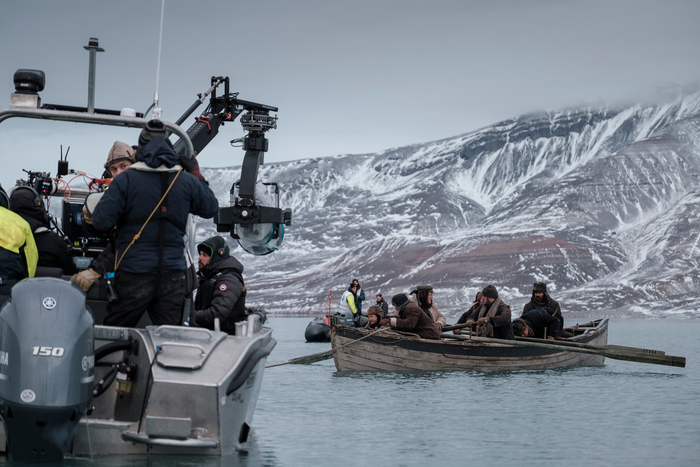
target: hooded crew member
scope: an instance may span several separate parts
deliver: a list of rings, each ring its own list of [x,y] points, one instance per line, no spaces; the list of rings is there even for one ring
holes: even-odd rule
[[[168,140],[164,124],[158,120],[150,120],[139,136],[139,148],[136,153],[137,162],[114,179],[95,208],[92,216],[93,226],[100,231],[107,232],[116,224],[118,232],[114,284],[119,299],[109,303],[104,325],[134,327],[142,315],[147,310],[154,325],[180,324],[183,304],[187,290],[185,269],[184,244],[185,227],[188,213],[211,219],[218,210],[218,201],[200,174],[197,162],[177,155]],[[180,163],[189,171],[184,172]]]
[[[242,277],[243,265],[234,257],[230,255],[230,250],[224,239],[218,235],[206,240],[198,245],[199,259],[199,286],[195,303],[195,319],[198,326],[210,329],[215,329],[215,319],[219,318],[221,330],[231,335],[235,334],[235,323],[246,319],[245,301],[246,297],[246,286]]]
[[[22,279],[34,277],[38,259],[38,253],[33,235],[29,224],[22,217],[9,210],[9,197],[0,185],[0,307],[9,294],[12,287]]]
[[[525,314],[534,309],[541,308],[546,308],[550,309],[550,314],[556,317],[560,322],[560,328],[564,330],[564,322],[559,303],[555,300],[553,300],[547,292],[546,284],[542,282],[536,282],[533,286],[531,301],[524,306],[522,314]]]
[[[33,233],[39,257],[37,266],[43,267],[60,268],[64,274],[72,275],[79,272],[72,259],[70,243],[55,232],[50,227],[49,215],[46,210],[44,202],[35,189],[28,186],[21,186],[14,189],[10,197],[10,209],[24,219],[29,225]]]

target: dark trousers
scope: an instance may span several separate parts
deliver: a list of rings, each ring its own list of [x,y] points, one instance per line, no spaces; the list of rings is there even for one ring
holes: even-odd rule
[[[130,327],[135,327],[146,310],[154,325],[181,325],[182,310],[186,292],[185,270],[173,272],[163,273],[159,276],[155,274],[134,274],[120,271],[115,274],[114,285],[119,299],[108,304],[104,325]]]

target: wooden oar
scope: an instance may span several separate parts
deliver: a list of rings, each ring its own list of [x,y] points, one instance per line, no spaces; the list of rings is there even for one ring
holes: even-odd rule
[[[539,342],[534,342],[530,340],[523,340],[519,339],[516,341],[501,339],[478,337],[473,336],[467,337],[443,333],[441,337],[449,339],[464,340],[468,340],[475,342],[493,343],[529,347],[547,348],[562,351],[576,352],[600,355],[613,359],[670,366],[685,367],[686,357],[671,356],[655,354],[648,354],[644,352],[647,349],[636,349],[632,352],[626,348],[618,346],[596,346],[584,344],[578,344],[575,346],[560,345],[562,341],[549,341],[543,340]]]

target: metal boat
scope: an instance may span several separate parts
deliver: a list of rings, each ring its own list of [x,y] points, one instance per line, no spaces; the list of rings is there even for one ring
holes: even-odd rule
[[[235,335],[185,325],[193,301],[186,301],[182,326],[151,326],[146,317],[136,328],[101,326],[108,299],[108,283],[101,279],[86,293],[50,267],[16,284],[0,313],[0,446],[6,446],[9,460],[25,461],[56,461],[67,455],[79,456],[189,454],[213,456],[226,455],[246,445],[267,359],[276,344],[260,313],[250,311],[246,321],[236,323]],[[263,133],[276,126],[275,107],[237,99],[237,93],[229,93],[229,78],[213,77],[210,86],[176,123],[164,122],[167,130],[181,138],[173,145],[179,154],[190,158],[216,136],[219,126],[243,113],[241,121],[247,133],[241,178],[231,189],[231,206],[220,209],[215,221],[219,232],[229,231],[247,252],[266,255],[280,246],[285,225],[291,225],[291,212],[259,201],[257,174],[268,145]],[[42,104],[38,92],[44,89],[44,73],[37,70],[19,70],[15,75],[15,88],[9,108],[0,111],[0,122],[15,117],[141,128],[149,121],[131,109],[113,111],[94,108],[95,52],[102,51],[94,37],[86,48],[90,53],[90,82],[87,108]],[[76,265],[84,269],[103,246],[79,228],[78,214],[90,189],[57,190],[48,174],[35,173],[30,183],[41,196],[60,196],[63,203],[63,227],[74,246]],[[210,95],[210,106],[186,132],[179,126]],[[187,225],[187,262],[192,265],[195,220]],[[270,227],[262,237],[255,239],[258,228]],[[216,87],[225,85],[224,95],[216,97]],[[67,168],[67,162],[59,164],[59,177]]]

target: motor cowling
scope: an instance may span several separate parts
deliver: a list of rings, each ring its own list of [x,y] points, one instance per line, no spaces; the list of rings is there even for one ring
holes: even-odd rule
[[[12,289],[11,297],[0,312],[0,409],[6,433],[10,460],[31,461],[59,461],[67,451],[73,430],[91,402],[94,377],[94,321],[91,311],[86,306],[84,292],[70,282],[54,278],[36,278],[22,281]]]

